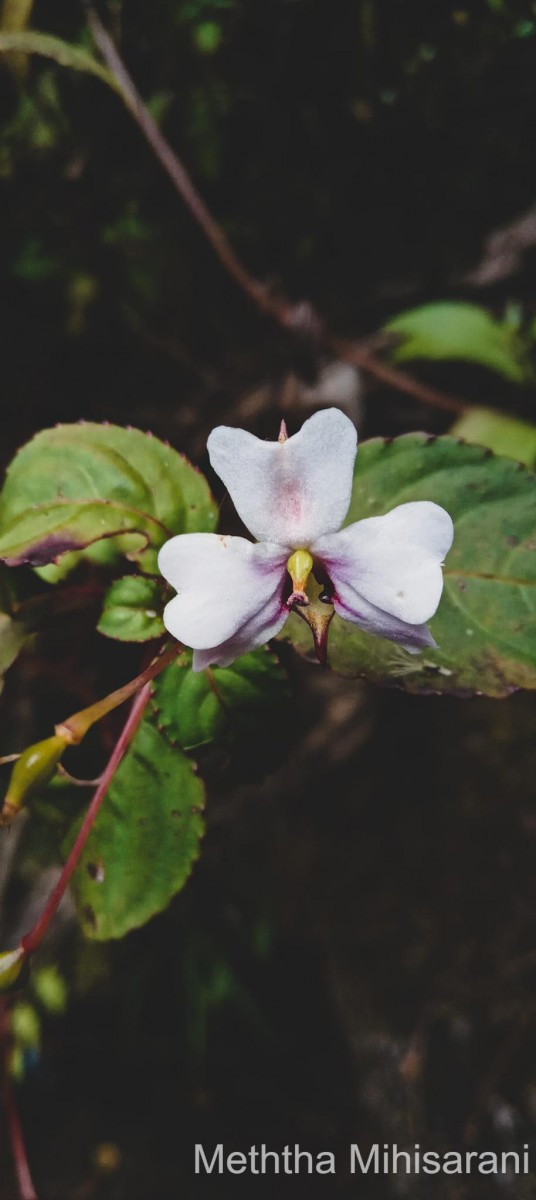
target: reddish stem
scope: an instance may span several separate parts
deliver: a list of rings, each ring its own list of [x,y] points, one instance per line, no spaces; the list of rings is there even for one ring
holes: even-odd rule
[[[134,701],[127,720],[102,775],[101,779],[86,813],[82,824],[57,883],[52,891],[41,915],[31,931],[22,938],[21,946],[26,954],[33,954],[40,944],[56,911],[76,868],[90,833],[114,775],[131,743],[138,728],[151,695],[151,686],[149,681],[139,692]]]
[[[8,1012],[5,1000],[0,1002],[0,1036],[2,1060],[2,1095],[15,1169],[20,1200],[37,1200],[37,1195],[32,1179],[28,1162],[22,1126],[9,1073],[9,1054],[10,1042]]]

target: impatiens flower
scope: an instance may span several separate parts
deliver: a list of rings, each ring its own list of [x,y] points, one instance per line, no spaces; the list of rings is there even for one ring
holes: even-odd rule
[[[310,417],[297,434],[287,439],[284,424],[278,442],[265,442],[243,430],[220,426],[211,433],[207,443],[211,464],[226,486],[239,515],[256,542],[239,537],[202,533],[178,535],[164,544],[159,555],[159,571],[178,593],[166,606],[163,619],[172,636],[194,649],[193,668],[199,671],[212,664],[226,666],[242,654],[263,644],[279,632],[294,606],[305,612],[310,600],[307,590],[313,577],[322,587],[320,598],[346,620],[413,651],[436,645],[426,624],[439,606],[443,583],[441,566],[454,538],[451,518],[443,508],[429,501],[404,503],[382,516],[370,517],[340,529],[350,504],[357,435],[352,422],[338,409],[326,409]]]

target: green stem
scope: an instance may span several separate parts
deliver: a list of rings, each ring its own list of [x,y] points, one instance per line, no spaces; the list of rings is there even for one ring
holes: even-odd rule
[[[182,650],[180,643],[174,643],[164,651],[141,673],[122,687],[112,692],[102,699],[72,715],[55,727],[55,734],[64,739],[67,744],[76,745],[82,740],[92,725],[127,700],[149,682],[172,662]]]

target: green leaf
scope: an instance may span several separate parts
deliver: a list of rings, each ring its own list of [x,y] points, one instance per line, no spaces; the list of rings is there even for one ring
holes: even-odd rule
[[[452,435],[469,443],[481,445],[500,455],[517,460],[530,467],[536,466],[536,426],[520,419],[511,417],[495,410],[483,408],[471,408],[455,424],[451,430]]]
[[[41,1006],[48,1012],[54,1015],[60,1015],[64,1013],[67,1007],[68,997],[67,985],[64,978],[59,972],[57,966],[52,963],[41,967],[32,973],[32,989]]]
[[[53,60],[62,66],[93,75],[109,85],[112,89],[120,94],[120,88],[110,71],[89,52],[81,47],[66,42],[52,35],[32,30],[23,30],[8,32],[0,32],[0,53],[5,53],[36,54]]]
[[[106,636],[117,640],[129,642],[141,642],[160,637],[166,630],[161,616],[162,604],[162,590],[157,581],[143,576],[132,575],[121,578],[113,583],[106,594],[104,602],[104,608],[97,627],[98,631]]]
[[[195,27],[193,33],[194,42],[198,50],[203,54],[210,55],[216,53],[221,46],[222,36],[222,31],[220,25],[215,21],[205,21]]]
[[[41,1041],[41,1023],[34,1006],[26,1002],[21,1002],[13,1006],[10,1015],[10,1027],[15,1041],[28,1049],[39,1050]]]
[[[0,689],[1,687],[1,678],[6,672],[16,659],[29,633],[23,623],[4,613],[0,613]]]
[[[12,586],[11,573],[2,567],[0,574],[0,692],[3,685],[3,676],[18,656],[30,631],[30,623],[21,616],[16,616],[16,599]]]
[[[183,887],[199,854],[200,840],[204,831],[202,813],[205,788],[195,773],[195,766],[146,718],[140,726],[133,743],[115,775],[71,882],[82,927],[88,937],[101,941],[122,937],[166,908],[173,896]],[[77,821],[64,847],[66,854],[80,826]]]
[[[68,568],[72,568],[79,559],[73,552],[85,551],[87,557],[115,561],[121,554],[137,562],[146,573],[157,572],[157,550],[173,534],[214,528],[217,514],[205,479],[181,455],[151,435],[117,426],[82,423],[62,426],[41,432],[19,451],[11,465],[0,497],[0,556],[9,566],[54,564],[69,553]]]
[[[447,360],[463,360],[483,366],[495,371],[511,381],[520,383],[533,380],[534,374],[522,340],[508,322],[501,323],[492,318],[487,311],[475,305],[463,302],[441,302],[425,305],[401,314],[388,322],[384,327],[387,332],[398,336],[403,340],[391,350],[391,358],[398,363],[414,359]]]
[[[194,673],[191,669],[191,655],[185,652],[155,680],[154,701],[160,725],[181,748],[189,751],[223,737],[231,738],[238,733],[245,734],[248,728],[261,726],[263,717],[270,708],[283,706],[288,698],[288,682],[284,672],[274,655],[264,647],[241,657],[228,668],[214,667],[207,671]]]
[[[386,640],[368,634],[334,616],[329,632],[329,661],[334,670],[349,676],[363,675],[379,683],[396,682],[411,692],[439,692],[503,696],[519,687],[536,688],[536,477],[518,464],[477,447],[462,444],[450,437],[431,438],[413,433],[388,442],[376,439],[363,444],[358,454],[353,494],[347,523],[386,512],[402,502],[431,499],[444,507],[452,516],[455,528],[454,544],[444,570],[445,587],[439,609],[429,626],[440,648],[412,656]],[[312,636],[303,621],[293,614],[281,635],[309,654]]]

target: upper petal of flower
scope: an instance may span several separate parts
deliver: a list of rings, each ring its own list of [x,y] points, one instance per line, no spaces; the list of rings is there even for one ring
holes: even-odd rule
[[[441,565],[452,543],[453,525],[449,514],[435,503],[424,501],[402,504],[383,516],[364,519],[331,536],[319,539],[311,548],[311,552],[324,563],[337,593],[344,589],[347,599],[350,591],[363,598],[378,609],[412,625],[419,625],[432,618],[440,601],[443,584]]]
[[[196,649],[206,649],[218,646],[231,638],[257,614],[262,614],[267,608],[274,617],[283,611],[282,593],[286,571],[286,552],[276,545],[252,543],[242,538],[199,533],[175,536],[163,545],[158,560],[160,572],[179,593],[167,605],[164,611],[164,622],[170,633],[179,640]]]
[[[353,424],[340,410],[332,408],[318,412],[306,421],[298,433],[282,442],[265,442],[243,430],[219,426],[211,434],[207,442],[211,464],[226,486],[240,517],[255,538],[291,548],[306,547],[315,539],[339,529],[348,509],[351,494],[353,467],[356,453],[357,435]]]

